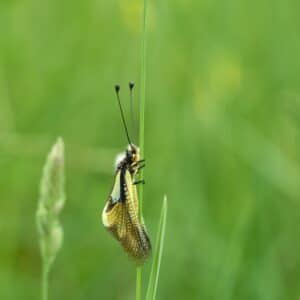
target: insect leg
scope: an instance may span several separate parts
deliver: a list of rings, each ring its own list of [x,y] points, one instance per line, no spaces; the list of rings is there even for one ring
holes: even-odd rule
[[[134,186],[135,185],[141,184],[139,183],[145,184],[145,180],[143,178],[142,180],[138,180],[133,182]]]
[[[145,164],[141,164],[143,165],[138,166],[138,170],[139,170],[145,167]]]
[[[141,164],[145,162],[145,159],[141,159],[143,160],[140,160],[136,162],[135,162],[130,166],[134,167],[137,167]]]

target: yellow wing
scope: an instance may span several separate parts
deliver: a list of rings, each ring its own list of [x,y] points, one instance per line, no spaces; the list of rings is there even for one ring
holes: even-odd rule
[[[125,201],[116,201],[111,196],[103,211],[102,218],[104,226],[108,229],[121,244],[126,252],[139,263],[143,263],[144,261],[149,255],[151,251],[151,244],[147,233],[144,224],[141,224],[138,218],[138,203],[136,186],[133,183],[130,172],[126,169],[125,175],[119,174],[116,175],[115,185],[120,185],[119,176],[125,176],[125,183],[124,187],[118,187],[114,186],[113,191],[124,189]]]

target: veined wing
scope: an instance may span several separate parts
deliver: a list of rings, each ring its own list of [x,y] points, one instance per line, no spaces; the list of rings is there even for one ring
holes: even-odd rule
[[[141,224],[138,218],[138,203],[136,186],[133,183],[131,174],[127,169],[117,171],[115,183],[110,198],[103,211],[102,218],[104,226],[114,235],[117,240],[119,240],[125,251],[138,262],[141,263],[148,257],[151,251],[151,244],[147,233],[144,224]],[[117,196],[117,191],[119,191],[119,196]]]

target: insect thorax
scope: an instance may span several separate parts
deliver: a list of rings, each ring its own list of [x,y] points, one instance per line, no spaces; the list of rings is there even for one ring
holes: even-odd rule
[[[125,152],[123,153],[118,155],[116,159],[116,170],[128,169],[131,174],[131,175],[135,175],[138,170],[139,163],[140,159],[139,149],[136,145],[132,144],[129,144]]]

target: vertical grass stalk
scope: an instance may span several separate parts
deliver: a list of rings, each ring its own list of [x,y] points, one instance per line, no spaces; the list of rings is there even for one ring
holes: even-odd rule
[[[62,245],[63,239],[63,230],[58,217],[64,205],[65,199],[64,184],[65,180],[64,175],[64,145],[63,141],[60,137],[52,148],[48,156],[44,166],[40,189],[40,195],[36,214],[36,218],[42,261],[42,300],[48,300],[48,279],[50,270],[57,254]]]
[[[145,158],[144,157],[144,147],[145,115],[145,111],[146,89],[146,46],[147,24],[147,0],[144,0],[143,19],[142,45],[141,50],[141,62],[140,95],[139,118],[139,144],[141,157]],[[143,185],[140,185],[139,192],[139,212],[140,218],[141,220],[143,215],[142,211],[143,197]],[[143,177],[143,169],[141,169],[141,177]]]
[[[146,299],[147,300],[154,300],[156,296],[159,275],[162,256],[164,243],[165,231],[166,227],[167,211],[167,198],[168,197],[164,196],[163,204],[162,206],[157,235],[155,250],[153,254],[153,258],[150,276],[147,290]]]
[[[49,272],[49,268],[48,264],[44,261],[43,260],[42,267],[42,300],[48,300],[48,280],[49,282],[48,276]]]
[[[144,158],[144,148],[145,114],[145,110],[146,88],[146,47],[147,25],[147,0],[143,0],[143,16],[142,25],[143,23],[142,32],[141,59],[140,92],[139,118],[139,144],[141,157]],[[141,300],[142,280],[142,267],[137,267],[136,276],[136,300]],[[139,192],[139,215],[140,221],[142,221],[143,215],[143,185],[140,185]],[[141,171],[141,178],[143,178],[143,168]]]

